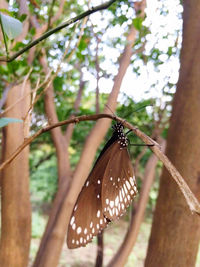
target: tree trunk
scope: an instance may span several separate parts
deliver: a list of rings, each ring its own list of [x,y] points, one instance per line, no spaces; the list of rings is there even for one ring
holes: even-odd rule
[[[199,162],[200,156],[200,78],[199,72],[200,68],[200,45],[199,47],[200,31],[199,23],[200,17],[200,2],[196,0],[192,1],[184,1],[183,26],[183,40],[181,54],[181,63],[180,74],[176,92],[173,104],[173,108],[169,132],[167,142],[167,155],[186,180],[198,199],[200,200],[200,166]],[[147,255],[145,265],[147,267],[194,267],[199,244],[200,230],[200,220],[198,216],[191,214],[181,192],[166,170],[165,168],[162,173],[160,188],[152,228]]]
[[[1,203],[2,209],[2,225],[1,232],[0,255],[0,267],[27,267],[28,261],[31,233],[31,211],[29,187],[29,149],[27,146],[3,171],[1,177],[1,195],[2,199]],[[12,153],[24,140],[23,123],[13,123],[4,128],[3,143],[3,160],[9,157]],[[24,100],[15,105],[10,111],[6,113],[6,117],[11,117],[23,119],[29,107],[30,99],[30,94],[24,98]],[[30,86],[26,84],[24,88],[20,85],[14,87],[9,91],[6,106],[7,107],[16,102],[22,95],[26,95],[30,90]]]

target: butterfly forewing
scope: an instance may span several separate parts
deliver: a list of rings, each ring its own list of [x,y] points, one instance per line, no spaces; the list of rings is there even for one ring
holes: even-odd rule
[[[111,146],[113,146],[112,150],[113,154],[108,164],[107,165],[106,170],[104,174],[102,188],[102,204],[104,215],[110,220],[114,220],[119,217],[123,215],[133,199],[136,196],[137,192],[136,184],[132,165],[128,153],[127,148],[120,148],[120,143],[116,142]]]

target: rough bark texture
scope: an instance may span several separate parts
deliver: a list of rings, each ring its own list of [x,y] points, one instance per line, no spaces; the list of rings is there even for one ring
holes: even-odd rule
[[[20,154],[17,158],[13,160],[8,167],[3,170],[1,177],[1,195],[2,199],[1,203],[2,209],[2,225],[1,232],[0,255],[0,267],[26,267],[28,263],[29,250],[31,234],[31,209],[29,195],[29,149],[27,146]],[[3,148],[3,161],[24,141],[23,123],[14,123],[9,125],[4,129]],[[25,115],[29,107],[30,100],[30,96],[27,96],[11,110],[6,113],[6,117],[13,117],[22,119]],[[14,103],[23,95],[26,95],[30,89],[30,85],[24,88],[21,85],[13,87],[9,92],[6,104],[7,107]]]
[[[199,73],[200,67],[200,48],[199,44],[200,32],[199,22],[200,18],[200,2],[196,0],[192,2],[188,0],[184,2],[184,12],[183,17],[184,21],[183,28],[183,41],[181,53],[181,63],[180,74],[176,92],[173,104],[173,109],[167,143],[167,155],[186,180],[198,199],[200,199],[200,166],[199,162],[200,156],[200,125],[199,121],[200,115],[200,77]],[[153,222],[152,229],[145,266],[148,267],[190,267],[195,266],[196,256],[199,244],[200,232],[200,221],[198,216],[191,214],[183,197],[176,184],[171,178],[165,168],[162,173],[160,188]]]

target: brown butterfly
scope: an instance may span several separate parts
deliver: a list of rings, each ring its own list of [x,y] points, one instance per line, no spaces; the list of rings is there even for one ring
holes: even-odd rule
[[[101,152],[80,193],[77,200],[72,213],[68,229],[67,242],[68,248],[72,249],[84,246],[91,241],[93,237],[103,230],[111,221],[115,220],[124,214],[127,208],[137,193],[136,183],[133,169],[127,148],[128,144],[128,139],[124,131],[124,126],[120,123],[118,123],[113,126],[113,134]]]

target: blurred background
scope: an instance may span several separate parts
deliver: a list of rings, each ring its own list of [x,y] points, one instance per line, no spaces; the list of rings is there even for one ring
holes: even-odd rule
[[[199,67],[200,58],[199,35],[200,4],[196,1],[160,0],[142,1],[126,0],[114,1],[108,8],[96,12],[56,32],[9,63],[1,61],[0,68],[1,117],[21,118],[25,123],[13,123],[1,129],[1,146],[2,162],[11,155],[24,139],[47,125],[78,116],[102,113],[114,113],[132,124],[159,143],[186,180],[197,197],[199,196],[199,149],[198,142],[200,136],[199,115],[199,90],[200,86]],[[73,204],[95,160],[106,142],[112,136],[111,120],[105,119],[97,121],[86,121],[54,129],[39,136],[1,172],[1,247],[0,258],[1,266],[58,266],[62,267],[89,266],[146,266],[191,267],[200,265],[200,256],[198,252],[200,232],[199,217],[191,214],[180,191],[162,165],[147,146],[130,146],[129,150],[136,177],[139,194],[127,211],[126,215],[109,225],[101,236],[86,247],[69,251],[66,244],[67,223],[72,209],[68,194],[72,179],[77,179]],[[22,33],[17,36],[9,36],[5,23],[1,26],[0,45],[0,56],[11,56],[25,47],[31,42],[62,23],[104,2],[99,0],[58,1],[50,0],[24,0],[12,1],[1,0],[0,13],[22,22]],[[127,136],[132,144],[143,143],[131,133]],[[101,250],[97,258],[97,244]]]

